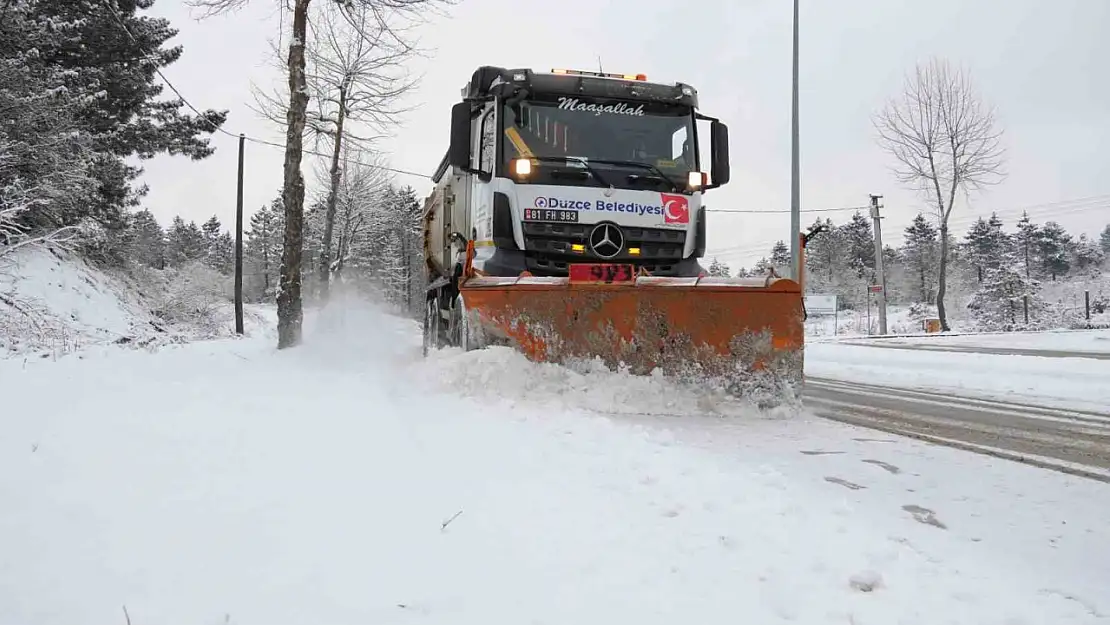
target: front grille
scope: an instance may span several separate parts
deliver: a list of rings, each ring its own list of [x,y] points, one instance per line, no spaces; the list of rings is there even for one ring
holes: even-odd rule
[[[625,238],[625,248],[619,256],[609,259],[602,259],[593,254],[588,245],[588,235],[597,224],[573,224],[538,222],[523,222],[527,270],[536,275],[547,276],[564,276],[568,274],[568,267],[571,262],[591,262],[630,263],[643,268],[654,275],[664,276],[673,274],[676,265],[682,258],[686,240],[686,231],[620,226]],[[585,253],[571,252],[573,243],[586,246]],[[628,247],[640,247],[640,255],[634,256],[627,254]]]

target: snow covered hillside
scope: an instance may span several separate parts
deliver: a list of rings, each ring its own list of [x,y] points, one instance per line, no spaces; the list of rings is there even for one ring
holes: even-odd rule
[[[113,343],[144,346],[231,335],[234,328],[233,309],[227,290],[230,284],[212,271],[196,266],[161,271],[133,265],[129,271],[104,272],[61,248],[28,246],[0,259],[0,356],[33,352],[50,355],[60,355],[90,345]],[[253,330],[263,321],[266,307],[250,306],[244,314],[248,329]]]
[[[1040,624],[1098,623],[1109,613],[1110,541],[1105,518],[1106,484],[783,412],[763,415],[717,400],[698,403],[692,393],[655,379],[537,365],[508,350],[439,353],[422,361],[416,324],[353,304],[307,320],[305,346],[277,352],[272,335],[171,346],[156,353],[112,348],[89,351],[83,359],[0,361],[0,389],[8,408],[0,426],[0,622],[38,625],[100,623],[662,623]]]

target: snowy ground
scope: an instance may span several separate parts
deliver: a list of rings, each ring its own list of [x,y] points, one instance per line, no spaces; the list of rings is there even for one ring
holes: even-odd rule
[[[941,334],[887,338],[863,339],[859,342],[869,342],[882,341],[886,344],[925,346],[941,349],[950,346],[962,348],[976,347],[1077,352],[1103,354],[1110,354],[1110,330],[1057,330],[1042,332],[1023,332],[945,335]]]
[[[847,342],[808,342],[806,349],[806,372],[808,376],[912,389],[950,392],[964,396],[982,397],[1110,414],[1110,359],[1085,357],[1061,357],[1062,352],[1076,352],[1101,356],[1110,353],[1110,330],[1058,332],[872,339]],[[965,351],[936,351],[947,345],[963,350],[1000,348],[1030,350],[1027,354],[972,353]],[[894,345],[920,347],[916,349],[891,349]],[[1038,355],[1036,350],[1050,350]]]
[[[60,248],[27,247],[0,259],[0,357],[33,354],[55,356],[82,350],[87,346],[117,343],[133,346],[148,346],[230,335],[234,329],[233,306],[225,290],[230,289],[231,279],[201,267],[161,271],[133,267],[131,275],[120,270],[110,275]],[[247,305],[245,317],[246,325],[253,330],[262,323],[263,308]]]
[[[1039,624],[1100,623],[1110,618],[1110,527],[1105,523],[1108,485],[827,422],[802,414],[761,415],[650,379],[535,365],[506,350],[440,354],[421,362],[415,324],[352,306],[309,327],[306,346],[277,353],[272,335],[167,347],[156,353],[101,347],[61,359],[0,360],[0,395],[6,398],[0,438],[0,622],[21,624],[414,623],[648,623]]]

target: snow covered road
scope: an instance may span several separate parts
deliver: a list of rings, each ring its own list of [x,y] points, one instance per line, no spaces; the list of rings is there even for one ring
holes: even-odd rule
[[[439,353],[422,362],[415,325],[371,310],[352,309],[309,326],[304,347],[277,353],[268,336],[180,346],[153,353],[106,348],[56,361],[0,361],[0,503],[0,622],[39,625],[126,622],[149,624],[453,623],[712,623],[1096,624],[1110,619],[1110,530],[1105,521],[1110,489],[1103,483],[835,423],[806,414],[763,414],[654,379],[536,365],[504,349]]]
[[[994,455],[1110,482],[1110,414],[1056,409],[1033,405],[970,398],[855,383],[809,378],[806,382],[806,405],[818,415],[839,421]]]
[[[1103,358],[1108,333],[1102,331],[1062,333],[1043,333],[1035,339],[1015,334],[980,337],[944,337],[933,342],[923,337],[850,341],[815,341],[806,345],[806,376],[812,378],[941,393],[945,396],[957,396],[1053,407],[1067,410],[1110,414],[1110,360]]]

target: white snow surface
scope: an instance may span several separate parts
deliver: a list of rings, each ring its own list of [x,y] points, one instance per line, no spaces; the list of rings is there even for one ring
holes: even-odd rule
[[[966,334],[937,334],[876,338],[850,339],[855,343],[875,343],[879,341],[890,344],[917,345],[940,349],[950,345],[960,348],[975,347],[1078,352],[1110,354],[1110,330],[1103,329],[1093,330],[1060,330],[1037,332],[1009,332]]]
[[[172,624],[539,623],[667,623],[1040,624],[1101,623],[1110,617],[1110,533],[1107,484],[823,421],[803,413],[759,414],[716,398],[697,404],[693,391],[674,388],[662,380],[533,364],[509,350],[446,351],[421,359],[416,325],[373,308],[335,303],[326,316],[309,316],[304,346],[278,352],[272,335],[169,346],[155,353],[104,346],[52,360],[0,360],[0,502],[0,623],[38,625],[99,623]]]
[[[1110,360],[1080,357],[978,353],[963,351],[939,351],[946,344],[962,348],[996,347],[1100,354],[1110,352],[1110,330],[1057,331],[1055,332],[874,339],[845,342],[807,342],[805,356],[806,376],[902,388],[948,392],[960,395],[1104,413],[1110,413]],[[881,346],[893,344],[917,346],[921,349],[898,349]]]
[[[153,346],[232,334],[234,328],[233,305],[230,299],[217,292],[219,285],[203,284],[208,275],[193,276],[186,270],[161,271],[132,267],[132,274],[122,271],[106,272],[84,261],[75,254],[54,246],[28,246],[0,259],[0,357],[33,354],[55,356],[81,350],[87,346],[119,343],[134,346]],[[246,331],[255,332],[263,322],[264,306],[247,305],[244,317]],[[208,272],[229,286],[232,279]],[[178,318],[171,318],[168,313],[178,313]]]

